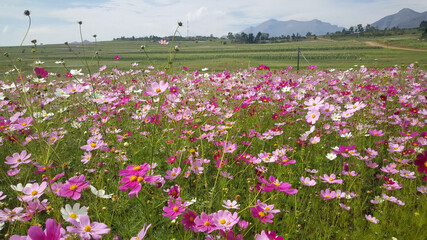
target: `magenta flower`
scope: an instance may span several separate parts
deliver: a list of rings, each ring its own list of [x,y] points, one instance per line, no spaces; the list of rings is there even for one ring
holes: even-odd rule
[[[168,202],[168,206],[166,207],[165,205],[163,208],[164,213],[161,214],[166,217],[167,217],[171,220],[175,219],[178,216],[182,214],[182,213],[185,209],[184,207],[186,206],[187,202],[182,203],[182,202],[179,198],[178,200],[177,198],[176,203],[174,203],[171,201]]]
[[[151,226],[151,224],[149,224],[146,228],[146,223],[144,223],[143,227],[139,233],[138,233],[137,237],[133,237],[129,240],[142,240],[145,236],[148,230]]]
[[[131,190],[128,195],[131,198],[136,195],[136,197],[138,197],[137,193],[141,190],[141,186],[144,182],[148,182],[152,183],[157,181],[162,177],[159,175],[153,176],[149,175],[145,175],[151,167],[146,163],[145,163],[141,165],[130,165],[125,169],[123,169],[119,170],[119,174],[124,177],[118,182],[121,183],[125,183],[119,187],[119,190],[123,191],[127,191],[128,189],[132,189]]]
[[[62,185],[60,190],[57,194],[64,197],[70,197],[74,200],[80,199],[81,195],[81,191],[86,188],[90,185],[89,181],[85,181],[85,176],[83,175],[78,176],[80,177],[73,177],[69,179],[66,183]]]
[[[343,180],[341,179],[335,179],[336,177],[335,173],[328,176],[327,174],[324,174],[323,178],[322,176],[318,177],[324,181],[321,182],[325,182],[330,184],[339,183],[337,184],[342,184]]]
[[[268,186],[261,186],[261,189],[266,192],[269,192],[273,190],[273,189],[292,195],[297,193],[299,191],[296,189],[291,189],[292,185],[286,182],[281,182],[276,179],[275,178],[274,176],[270,176],[269,179],[271,183],[269,183],[266,179],[262,178],[258,178],[260,182],[265,184]]]
[[[195,229],[196,225],[194,221],[198,217],[196,213],[191,210],[187,210],[187,212],[185,212],[182,214],[183,220],[182,218],[181,222],[184,226],[185,231],[186,230],[191,229],[193,231]]]
[[[119,54],[118,56],[117,54],[114,58],[115,61],[119,60],[120,58]]]
[[[355,149],[356,147],[356,145],[348,146],[341,145],[338,150],[334,150],[335,155],[336,154],[343,153],[348,153],[350,151]]]
[[[78,222],[74,219],[69,217],[68,222],[69,222],[75,226],[76,227],[68,226],[67,228],[67,232],[79,234],[82,239],[101,239],[102,237],[101,235],[107,234],[111,231],[110,230],[105,223],[92,222],[91,224],[89,216],[85,215],[81,215],[83,216],[80,216],[80,222]]]
[[[326,189],[325,191],[323,190],[321,190],[320,196],[326,200],[332,199],[336,197],[336,192],[334,191],[330,191],[330,189]]]
[[[251,207],[251,213],[253,217],[259,219],[262,223],[267,224],[267,222],[271,223],[274,221],[270,220],[274,218],[274,215],[271,213],[265,212],[265,210],[259,206],[253,206],[255,207]]]
[[[203,232],[210,233],[215,230],[216,230],[216,226],[213,222],[212,217],[212,215],[207,215],[204,211],[199,218],[199,216],[198,215],[194,221],[195,225],[194,230],[196,232]]]
[[[162,81],[158,82],[160,83],[155,82],[153,83],[148,87],[147,88],[146,93],[150,96],[156,96],[162,93],[168,88],[169,84]]]
[[[241,234],[237,234],[239,235],[235,236],[234,232],[231,230],[226,233],[225,232],[224,230],[220,229],[220,233],[225,239],[230,240],[241,240],[243,239],[243,235]]]
[[[46,228],[44,232],[39,226],[31,226],[28,231],[28,235],[31,239],[32,240],[60,240],[62,236],[61,231],[61,222],[57,225],[55,220],[53,219],[48,219],[46,222]]]
[[[31,154],[27,154],[27,152],[28,151],[24,150],[20,153],[13,153],[12,157],[8,156],[6,158],[5,164],[11,165],[11,168],[16,168],[21,164],[25,164],[31,162],[31,158],[30,160]]]
[[[34,73],[38,78],[43,78],[47,77],[49,73],[44,68],[40,68],[36,67],[35,66]]]

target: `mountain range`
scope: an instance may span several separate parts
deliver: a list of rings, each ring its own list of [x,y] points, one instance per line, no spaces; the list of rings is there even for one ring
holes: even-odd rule
[[[282,21],[271,19],[256,26],[252,26],[241,31],[241,32],[257,34],[258,32],[265,33],[269,33],[270,37],[275,37],[297,34],[304,36],[309,32],[312,34],[321,35],[328,33],[334,33],[338,31],[342,31],[343,27],[335,25],[315,19],[310,21],[295,21],[297,20]],[[420,13],[408,8],[404,8],[395,14],[384,17],[370,25],[376,27],[379,29],[391,28],[395,27],[404,28],[417,28],[423,20],[427,20],[427,12]]]
[[[391,28],[395,27],[404,28],[414,28],[419,27],[420,23],[423,21],[427,21],[427,11],[420,13],[408,8],[404,8],[397,13],[395,14],[384,17],[377,21],[371,24],[372,26],[377,27],[377,28],[382,30],[386,28],[390,29]]]

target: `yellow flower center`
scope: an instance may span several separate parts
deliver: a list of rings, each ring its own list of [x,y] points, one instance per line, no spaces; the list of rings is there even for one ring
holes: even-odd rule
[[[328,198],[332,196],[328,195],[324,196],[327,197],[328,197]]]
[[[132,168],[134,169],[132,170],[137,171],[141,169],[141,167],[140,166],[136,166]]]
[[[280,185],[278,182],[274,181],[273,184],[277,186],[281,186]]]
[[[176,206],[174,206],[173,209],[174,212],[177,212],[178,211],[178,207]]]
[[[89,145],[93,148],[96,147],[96,143],[92,143]]]
[[[33,196],[38,194],[38,192],[39,191],[35,190],[31,193],[32,196],[33,194]]]
[[[315,118],[317,116],[314,114],[313,113],[312,118]]]
[[[205,221],[204,225],[206,226],[210,226],[210,225],[209,221]]]
[[[23,125],[21,126],[26,126],[28,124],[25,122],[21,124]]]
[[[425,167],[427,167],[427,160],[424,164]]]
[[[225,224],[226,223],[225,219],[221,219],[220,222],[220,224]]]
[[[137,178],[137,181],[140,183],[145,179],[141,176]]]
[[[270,211],[271,209],[268,207],[265,208],[266,211]]]
[[[70,190],[73,191],[75,191],[77,189],[77,185],[75,184],[74,184],[70,186]]]
[[[329,181],[333,181],[334,179],[333,178],[329,178]]]
[[[160,87],[159,89],[158,87],[156,90],[157,93],[160,93],[161,91]]]
[[[73,213],[69,215],[71,216],[70,217],[74,219],[78,218],[77,217],[77,214]]]
[[[265,213],[263,212],[259,212],[258,214],[261,218],[265,217]]]
[[[174,178],[176,175],[176,173],[174,172],[171,174]]]
[[[86,232],[90,232],[91,230],[91,226],[90,225],[86,225],[84,228],[84,229]]]
[[[130,177],[130,181],[132,181],[132,182],[136,180],[137,180],[137,176],[133,175]]]

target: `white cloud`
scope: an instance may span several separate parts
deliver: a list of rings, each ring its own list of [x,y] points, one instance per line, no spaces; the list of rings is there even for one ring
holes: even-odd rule
[[[57,1],[53,5],[51,1],[41,0],[37,1],[27,0],[4,0],[0,5],[0,27],[3,33],[7,32],[7,38],[0,38],[0,45],[14,45],[19,44],[26,30],[28,19],[22,14],[25,9],[30,9],[33,23],[27,40],[36,39],[44,43],[61,43],[65,41],[80,40],[77,21],[83,21],[82,30],[85,39],[91,40],[93,34],[97,34],[100,41],[125,36],[143,36],[156,35],[160,37],[173,34],[179,20],[184,24],[181,34],[186,36],[187,19],[189,22],[189,29],[190,35],[209,35],[222,36],[230,32],[237,32],[249,26],[258,24],[272,18],[279,20],[308,20],[317,19],[344,27],[354,26],[360,23],[364,25],[374,22],[387,15],[392,14],[407,6],[418,12],[427,11],[427,2],[423,0],[323,0],[302,0],[294,1],[272,0],[206,0],[202,1],[186,0],[100,0],[87,1],[79,0]]]

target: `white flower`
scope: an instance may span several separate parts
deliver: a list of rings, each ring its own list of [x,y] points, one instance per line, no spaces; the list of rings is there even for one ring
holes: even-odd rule
[[[71,75],[75,76],[80,75],[80,76],[85,74],[81,73],[82,69],[77,70],[73,69],[70,70]]]
[[[225,208],[230,209],[240,209],[240,204],[236,203],[238,202],[234,200],[233,201],[229,200],[223,200],[224,205],[221,205]]]
[[[201,69],[201,71],[205,71],[210,70],[208,68],[205,68]]]
[[[291,88],[292,87],[287,86],[283,88],[280,90],[283,92],[290,92]]]
[[[32,80],[37,83],[42,83],[46,82],[44,78],[37,78],[37,77]]]
[[[341,119],[341,114],[337,113],[335,113],[331,115],[331,119],[334,121],[340,121]]]
[[[77,129],[81,127],[81,123],[76,121],[73,121],[71,124],[72,127]]]
[[[186,206],[189,206],[193,204],[197,201],[197,198],[194,198],[188,202]]]
[[[62,61],[55,61],[55,64],[63,64],[65,62],[61,60]]]
[[[55,94],[56,96],[61,97],[68,98],[70,95],[60,88],[57,88]]]
[[[24,187],[22,184],[23,183],[19,183],[16,185],[10,185],[11,188],[15,191],[23,192],[22,191],[23,189],[28,187],[28,188],[32,186],[32,184],[31,183],[27,183]]]
[[[0,232],[2,230],[5,224],[5,222],[0,222]]]
[[[38,61],[35,62],[36,65],[40,65],[45,63],[43,62],[38,60]]]
[[[1,89],[5,90],[9,89],[16,88],[16,87],[15,83],[13,83],[9,85],[7,84],[3,84],[1,88]]]
[[[98,190],[94,187],[95,186],[90,185],[91,192],[95,195],[101,198],[112,198],[112,195],[114,194],[105,194],[105,190],[102,189]]]
[[[4,92],[0,92],[0,101],[4,100],[5,98],[4,94],[2,93]]]
[[[73,207],[71,208],[72,207],[68,204],[65,205],[65,208],[61,208],[62,217],[66,220],[67,220],[70,218],[72,218],[79,222],[79,217],[83,215],[87,215],[87,210],[88,208],[84,206],[80,208],[80,204],[79,203],[75,203]]]
[[[334,160],[337,156],[337,155],[333,153],[329,153],[326,155],[326,159],[327,158],[330,160]]]

